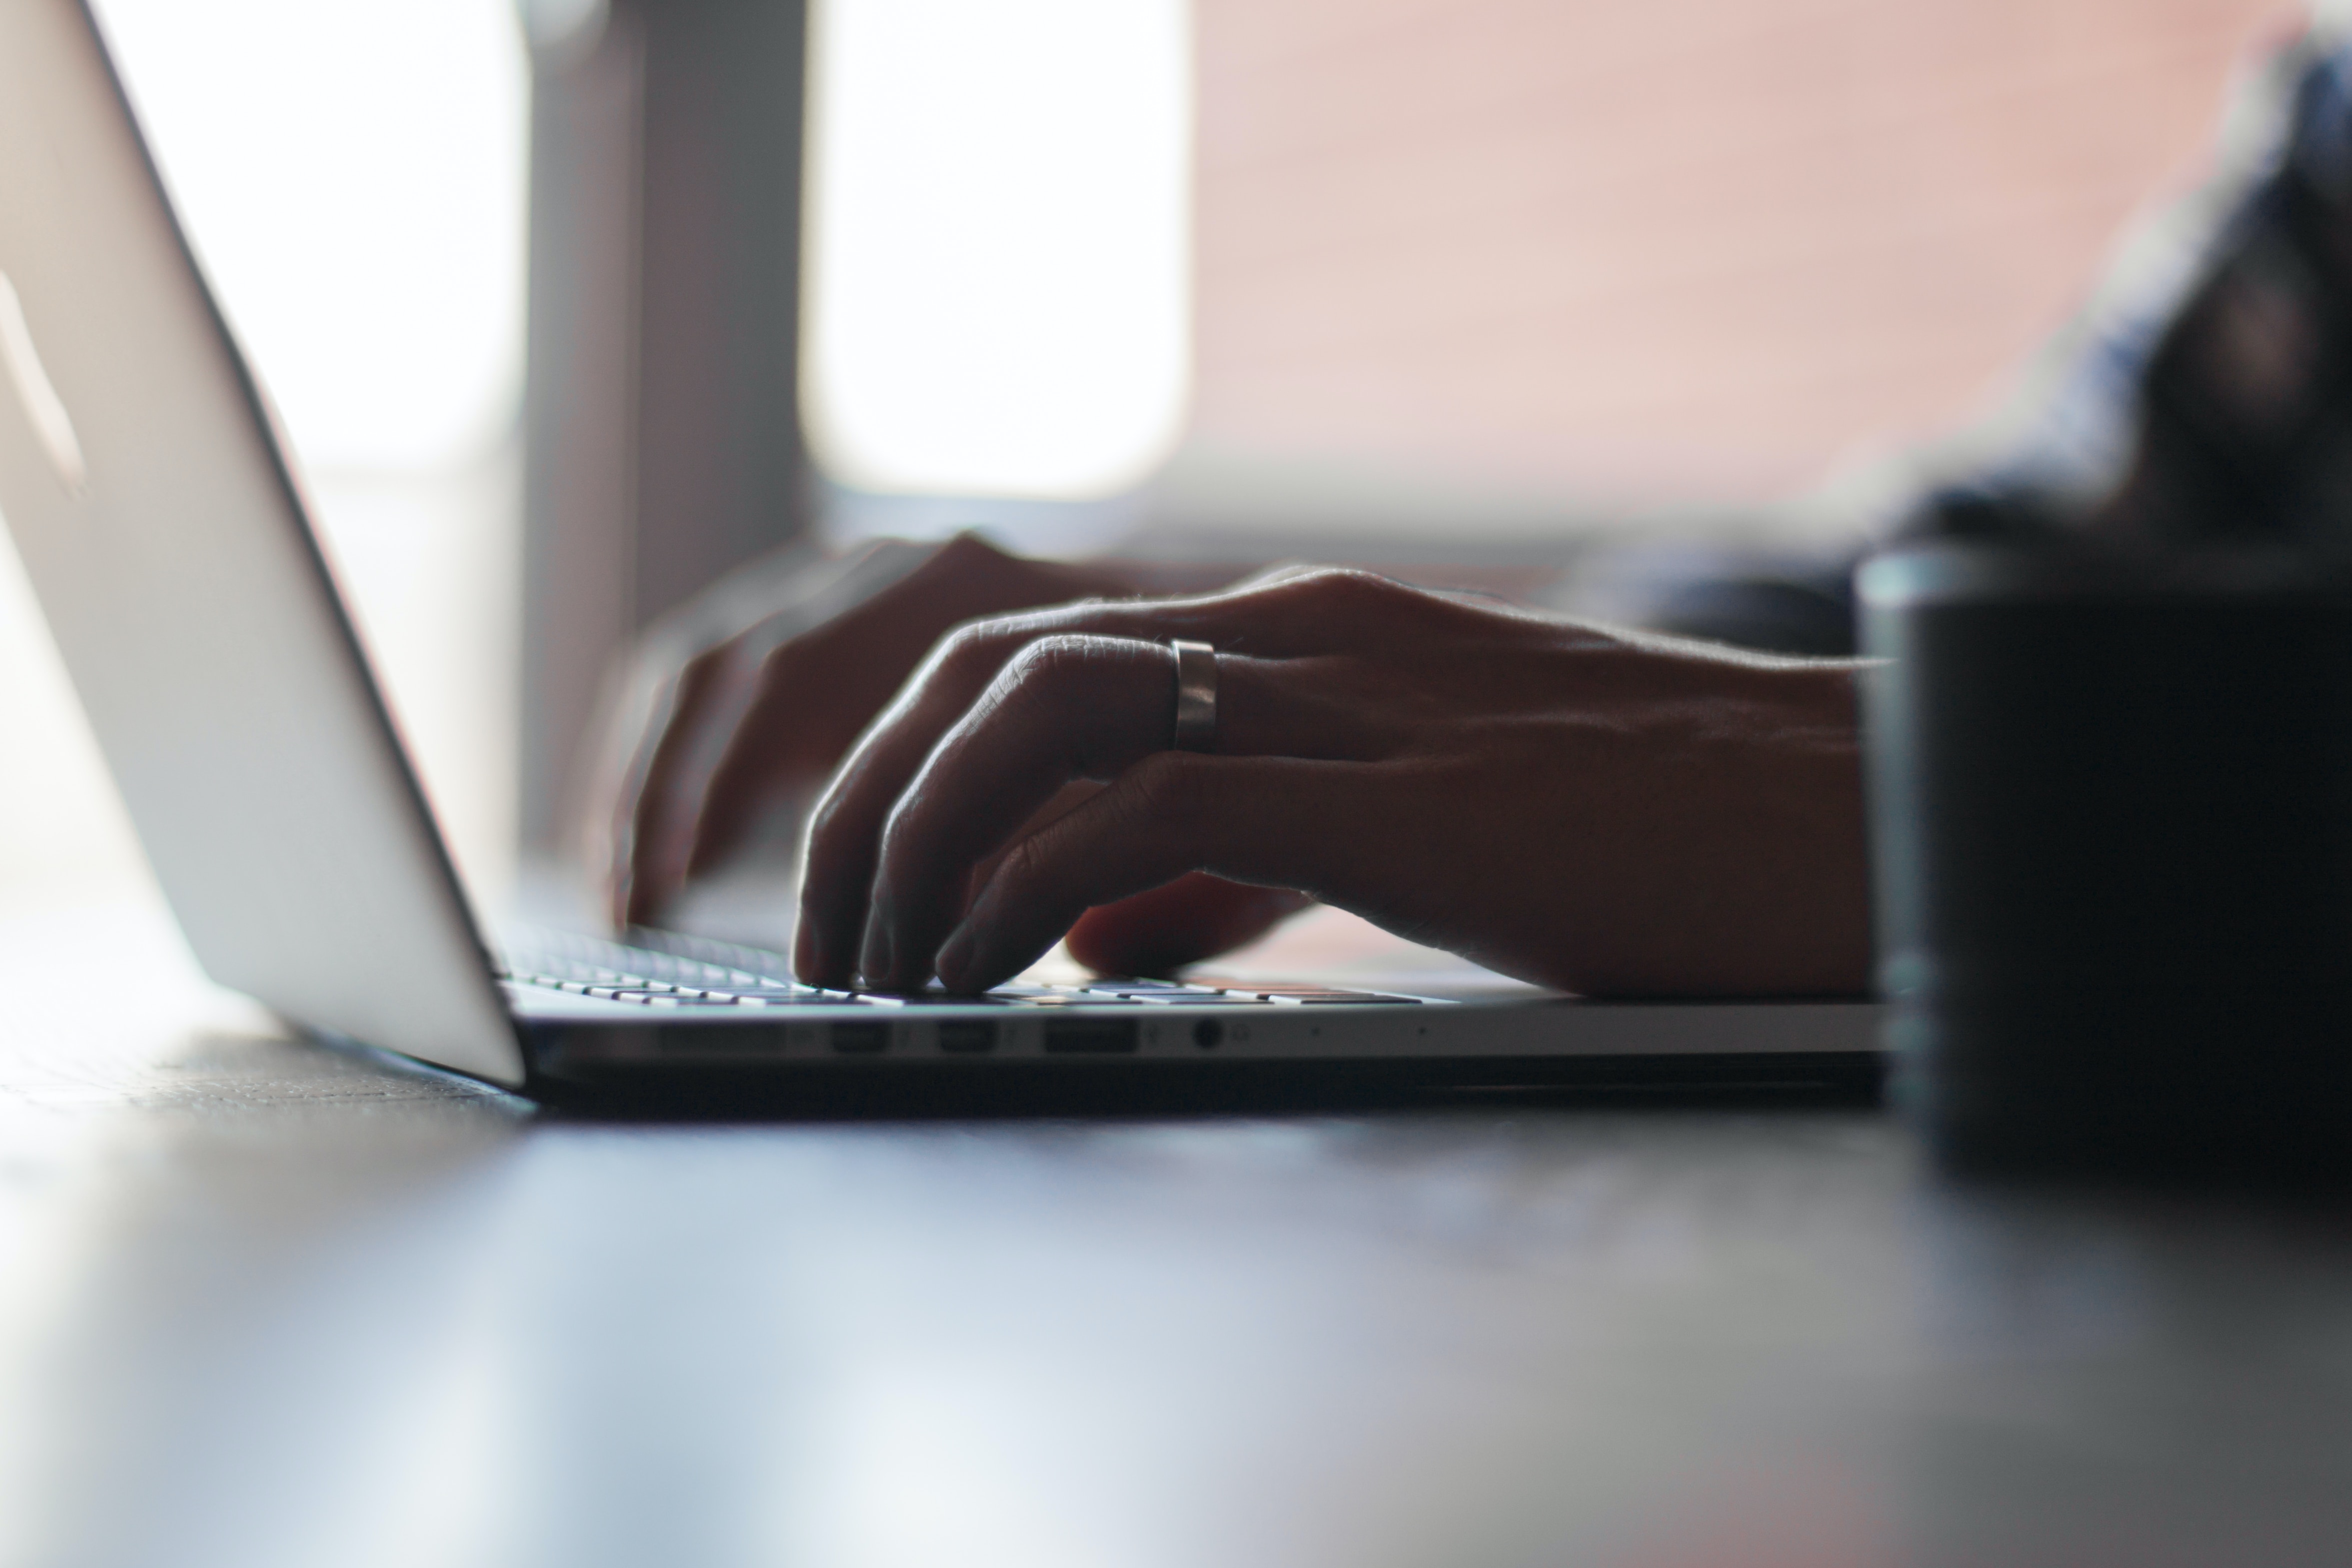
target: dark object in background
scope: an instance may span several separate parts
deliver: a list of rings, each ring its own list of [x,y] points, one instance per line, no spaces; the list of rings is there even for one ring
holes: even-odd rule
[[[1865,653],[1891,661],[1864,678],[1882,984],[1889,998],[1897,1095],[1922,1117],[1941,1163],[1961,1172],[2264,1180],[2343,1177],[2352,1167],[2352,817],[2349,810],[2352,618],[2340,585],[2283,552],[2132,556],[2071,542],[1925,543],[1875,558],[1858,575]]]
[[[1811,656],[1850,656],[1856,648],[1852,586],[1857,551],[1813,552],[1650,544],[1609,546],[1580,555],[1555,607],[1601,621],[1717,642],[1759,652]]]
[[[1792,570],[1782,574],[1737,573],[1715,577],[1696,576],[1666,592],[1641,621],[1649,629],[1711,640],[1760,652],[1812,656],[1848,656],[1854,651],[1853,609],[1848,590],[1850,572],[1833,571],[1812,575]]]

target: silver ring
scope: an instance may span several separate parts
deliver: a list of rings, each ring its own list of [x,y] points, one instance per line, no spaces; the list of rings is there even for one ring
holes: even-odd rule
[[[1171,639],[1170,644],[1176,660],[1176,697],[1171,747],[1180,751],[1212,752],[1215,746],[1217,723],[1217,670],[1214,648],[1206,643]]]

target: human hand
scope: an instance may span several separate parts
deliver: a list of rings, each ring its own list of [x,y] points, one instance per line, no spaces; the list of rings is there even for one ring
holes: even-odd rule
[[[809,981],[911,989],[936,973],[952,990],[976,991],[1018,972],[1087,912],[1197,873],[1315,895],[1399,933],[1526,978],[1589,994],[1830,994],[1864,989],[1869,957],[1859,768],[1851,665],[1763,658],[1547,619],[1341,570],[1288,575],[1192,599],[1077,605],[967,624],[939,647],[855,748],[815,810],[804,867],[795,967]],[[1215,754],[1168,751],[1174,700],[1171,637],[1208,641],[1221,653]],[[1103,786],[1040,826],[1039,812],[1083,779]]]
[[[835,559],[785,559],[777,570],[734,579],[646,640],[631,691],[608,723],[605,775],[587,832],[591,862],[605,868],[610,915],[618,925],[653,921],[689,880],[725,861],[774,801],[814,796],[845,751],[945,631],[975,616],[1066,601],[1083,595],[1132,591],[1134,584],[1116,568],[1068,565],[1010,556],[971,535],[930,547],[887,541]],[[1295,894],[1197,877],[1089,914],[1070,935],[1073,955],[1105,972],[1150,973],[1245,942],[1307,902]]]
[[[603,781],[594,789],[586,836],[591,863],[604,869],[611,916],[619,925],[651,922],[692,877],[722,862],[776,800],[814,797],[845,751],[944,632],[965,620],[1110,591],[1116,584],[1084,569],[1008,555],[971,535],[934,546],[884,541],[836,559],[789,558],[779,570],[733,578],[644,639],[627,692],[607,718]]]

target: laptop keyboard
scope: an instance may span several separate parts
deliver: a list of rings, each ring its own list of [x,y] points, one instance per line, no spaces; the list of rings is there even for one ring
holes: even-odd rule
[[[937,990],[909,993],[860,992],[807,986],[782,972],[778,956],[721,943],[650,932],[662,946],[638,946],[565,936],[541,937],[508,952],[501,977],[510,982],[658,1009],[771,1009],[855,1006],[885,1009],[947,1006],[1045,1009],[1075,1008],[1258,1008],[1313,1005],[1415,1005],[1422,998],[1376,992],[1208,978],[1187,982],[1148,979],[1104,979],[1078,985],[1007,984],[975,998]]]

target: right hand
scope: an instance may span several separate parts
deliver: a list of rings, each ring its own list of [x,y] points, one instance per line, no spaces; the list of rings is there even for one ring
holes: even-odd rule
[[[1398,934],[1534,982],[1591,996],[1848,995],[1866,988],[1870,947],[1853,664],[1769,657],[1539,615],[1351,570],[1286,573],[1193,598],[1088,604],[971,622],[942,644],[840,768],[811,819],[794,966],[804,980],[906,990],[936,977],[951,990],[974,993],[1019,972],[1088,913],[1204,872],[1276,890],[1303,889]],[[1174,699],[1170,640],[1206,641],[1218,650],[1220,698],[1213,748],[1170,750]]]

